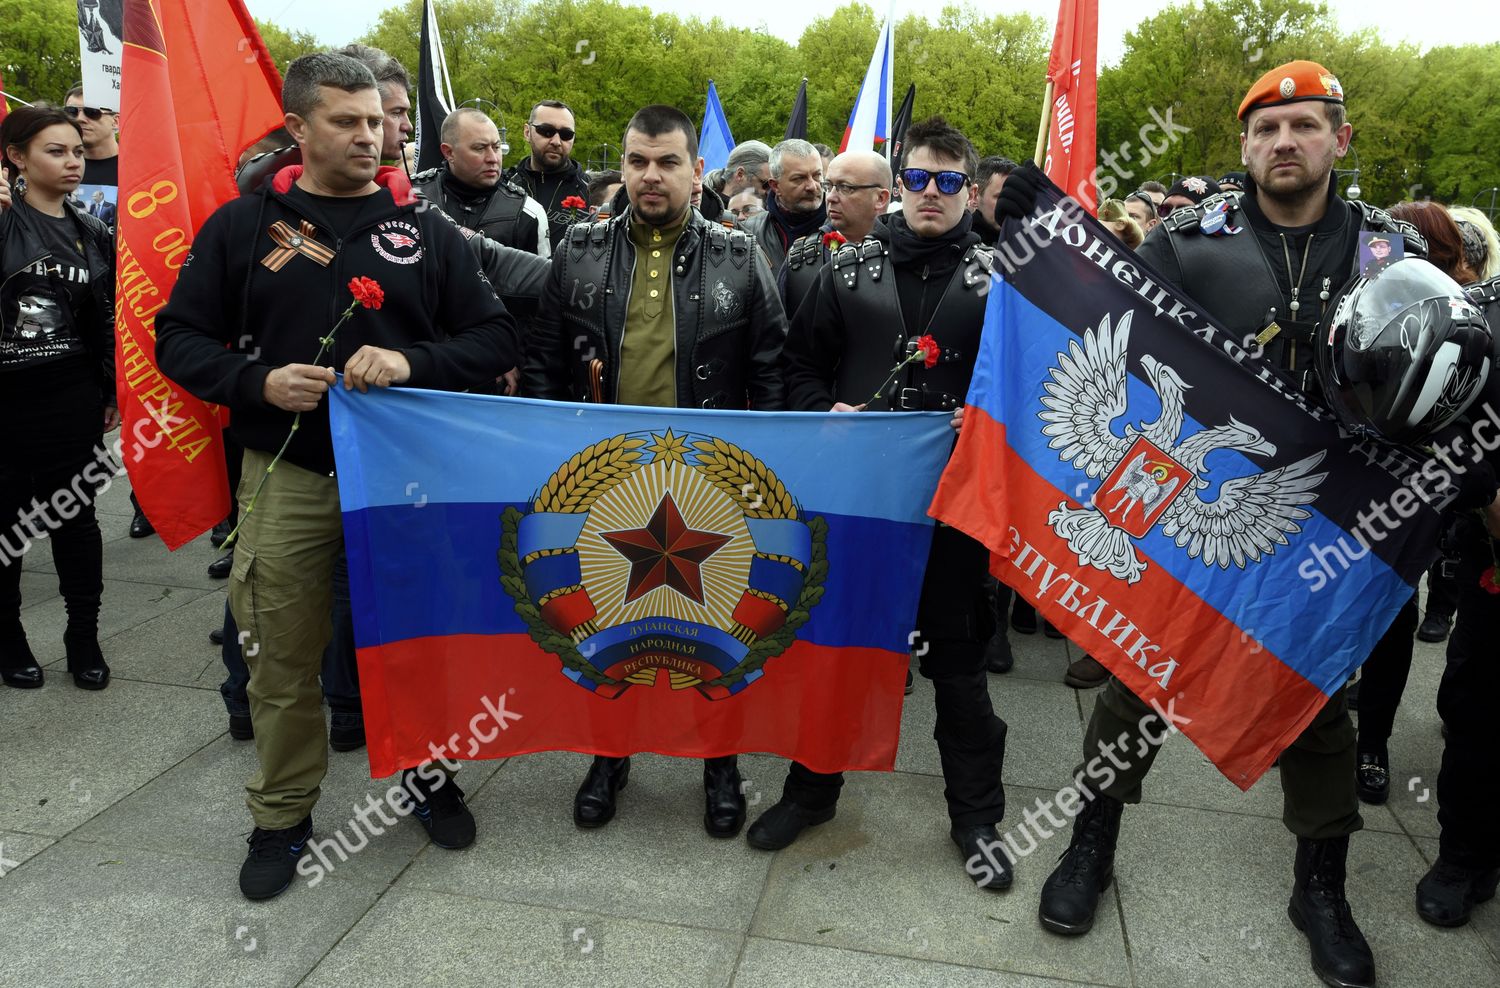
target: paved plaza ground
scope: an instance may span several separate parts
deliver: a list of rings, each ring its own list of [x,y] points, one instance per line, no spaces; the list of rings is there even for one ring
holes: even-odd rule
[[[223,668],[206,635],[221,617],[225,587],[204,574],[214,555],[205,538],[170,555],[156,539],[129,540],[127,488],[117,484],[101,500],[106,586],[101,638],[115,678],[102,694],[76,690],[63,667],[64,613],[45,541],[26,557],[24,622],[49,679],[43,690],[0,690],[0,985],[224,985],[729,986],[745,988],[812,986],[1315,986],[1304,941],[1285,916],[1295,841],[1280,824],[1281,789],[1275,772],[1241,795],[1183,738],[1170,739],[1147,783],[1146,802],[1125,812],[1116,882],[1089,937],[1069,941],[1043,932],[1035,917],[1040,886],[1067,840],[1056,836],[1020,862],[1015,887],[1003,895],[974,889],[947,834],[929,685],[920,679],[906,706],[896,772],[851,776],[836,818],[775,855],[704,834],[700,766],[659,756],[639,757],[613,824],[589,833],[573,827],[570,801],[589,759],[565,752],[466,765],[460,777],[480,827],[477,843],[458,853],[432,847],[417,822],[404,820],[313,888],[301,881],[271,903],[246,903],[235,882],[250,825],[242,788],[255,763],[253,745],[230,739],[218,688]],[[1471,927],[1443,931],[1423,924],[1413,911],[1413,887],[1437,852],[1435,782],[1442,744],[1434,705],[1443,647],[1420,644],[1391,747],[1394,782],[1388,806],[1365,809],[1366,830],[1352,839],[1349,890],[1357,918],[1373,945],[1383,986],[1500,986],[1500,901],[1480,908]],[[1068,779],[1095,696],[1062,685],[1070,645],[1016,635],[1016,670],[990,679],[991,695],[1010,728],[1005,774],[1012,822]],[[392,780],[371,780],[364,752],[333,753],[314,827],[325,837],[344,825],[366,794],[383,795]],[[775,757],[743,756],[752,816],[777,798],[786,764]]]

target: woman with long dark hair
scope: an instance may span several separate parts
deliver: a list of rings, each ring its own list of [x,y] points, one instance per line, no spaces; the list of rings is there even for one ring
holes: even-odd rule
[[[99,648],[97,630],[102,591],[102,542],[93,503],[98,484],[109,475],[96,450],[105,432],[119,425],[114,394],[113,343],[114,245],[106,225],[71,200],[83,173],[83,144],[79,126],[60,109],[40,106],[14,110],[0,125],[0,147],[11,203],[0,212],[0,417],[7,438],[0,445],[0,679],[12,687],[33,688],[43,684],[43,673],[29,647],[21,619],[20,576],[24,554],[36,536],[48,534],[68,619],[64,638],[68,669],[81,689],[103,690],[111,675]]]
[[[1357,793],[1363,802],[1377,804],[1387,801],[1390,775],[1388,743],[1411,667],[1412,651],[1377,650],[1361,668],[1358,696]],[[1444,206],[1432,201],[1406,201],[1389,208],[1392,216],[1414,225],[1427,243],[1429,261],[1464,287],[1476,281],[1478,276],[1467,264],[1461,231]],[[1455,524],[1460,520],[1451,515],[1445,519],[1444,551],[1428,573],[1428,593],[1425,615],[1415,636],[1425,642],[1440,642],[1449,636],[1459,593],[1455,581]]]

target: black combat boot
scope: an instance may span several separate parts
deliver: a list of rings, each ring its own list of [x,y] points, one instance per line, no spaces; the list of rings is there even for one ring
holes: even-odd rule
[[[1294,869],[1295,883],[1288,910],[1292,923],[1309,938],[1313,971],[1327,984],[1336,988],[1372,988],[1375,984],[1375,967],[1371,949],[1355,922],[1345,895],[1346,861],[1350,838],[1346,836],[1321,840],[1299,838]]]
[[[1075,820],[1070,844],[1061,857],[1060,862],[1044,883],[1039,908],[1039,917],[1044,928],[1061,935],[1081,935],[1091,930],[1100,896],[1113,880],[1113,864],[1124,803],[1105,795],[1084,791],[1085,797],[1092,796]]]

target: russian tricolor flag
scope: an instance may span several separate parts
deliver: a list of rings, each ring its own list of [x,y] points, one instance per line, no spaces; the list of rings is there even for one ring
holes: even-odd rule
[[[375,778],[433,759],[434,744],[458,758],[494,758],[548,749],[620,756],[642,751],[704,758],[756,750],[796,759],[819,771],[892,768],[917,603],[933,528],[926,511],[953,439],[946,415],[716,412],[572,404],[397,389],[362,394],[336,388],[331,408],[369,753]]]
[[[1439,513],[1453,489],[1433,491],[1420,462],[1403,452],[1343,437],[1331,415],[1290,385],[1126,248],[1072,200],[1049,184],[1031,218],[1008,223],[999,242],[984,334],[960,440],[932,507],[934,516],[985,543],[995,555],[995,573],[1138,695],[1191,721],[1181,728],[1236,786],[1250,787],[1369,654],[1436,553]],[[1398,526],[1371,531],[1372,506],[1402,505]]]
[[[873,150],[876,143],[886,141],[891,132],[891,98],[893,87],[893,18],[888,11],[839,148],[840,153],[850,149],[861,150]]]

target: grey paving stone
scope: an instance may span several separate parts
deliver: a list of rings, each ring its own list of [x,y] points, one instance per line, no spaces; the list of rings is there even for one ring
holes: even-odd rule
[[[226,677],[219,647],[208,640],[209,631],[222,625],[225,593],[210,592],[102,641],[101,645],[114,677],[216,690]]]
[[[1001,676],[994,676],[991,680],[1002,680],[1010,678],[1038,680],[1060,684],[1069,660],[1065,641],[1047,638],[1040,630],[1031,635],[1023,635],[1011,629],[1008,633],[1015,661],[1012,671]]]
[[[404,880],[387,893],[302,983],[309,988],[345,988],[350,985],[433,985],[522,988],[639,988],[692,988],[727,985],[742,937],[737,934],[653,923],[575,910],[561,910],[433,893],[408,887]]]
[[[27,834],[14,831],[0,831],[0,879],[10,875],[22,864],[56,842],[54,839],[33,834]]]
[[[22,609],[26,610],[48,600],[58,597],[59,593],[57,578],[54,573],[22,568],[21,579]]]
[[[873,776],[846,790],[835,819],[804,834],[793,846],[777,853],[751,930],[752,936],[1098,984],[1129,985],[1130,975],[1113,894],[1109,892],[1095,929],[1085,944],[1066,940],[1043,931],[1035,917],[1040,887],[1067,837],[1055,837],[1018,863],[1015,886],[1003,894],[975,889],[949,836],[940,778],[900,774]],[[1006,828],[1019,822],[1022,810],[1049,792],[1009,787]]]
[[[103,604],[99,621],[100,644],[105,646],[109,638],[184,605],[211,592],[207,589],[186,588],[106,579],[104,583]],[[23,621],[33,652],[44,665],[62,660],[66,655],[62,638],[66,623],[66,608],[60,596],[26,609]]]
[[[1296,840],[1275,820],[1163,806],[1144,805],[1127,810],[1115,870],[1138,983],[1155,986],[1201,986],[1207,977],[1214,985],[1319,985],[1309,963],[1307,942],[1286,917]],[[1412,889],[1427,865],[1405,836],[1370,832],[1356,835],[1351,842],[1348,890],[1355,917],[1371,943],[1381,981],[1385,985],[1426,985],[1440,972],[1443,984],[1495,984],[1500,970],[1478,942],[1433,936],[1411,909]]]
[[[222,869],[223,880],[230,882],[246,852],[244,838],[254,826],[245,804],[245,785],[257,766],[253,742],[234,741],[227,734],[134,792],[75,831],[73,837],[82,841],[126,844],[234,863]],[[355,819],[356,810],[368,807],[367,796],[381,802],[398,777],[372,781],[364,750],[344,753],[330,751],[328,772],[317,807],[313,810],[315,838],[319,841],[344,841],[338,848],[325,843],[322,858],[312,857],[329,874],[377,884],[387,884],[430,842],[415,819],[400,819],[391,827],[367,810],[363,823]],[[457,778],[466,792],[473,793],[500,767],[498,761],[464,763]],[[488,821],[480,820],[479,841],[489,840]],[[216,695],[211,704],[222,710]]]
[[[891,956],[752,937],[747,943],[734,977],[734,988],[784,988],[799,985],[845,984],[871,988],[925,988],[939,984],[947,988],[1064,988],[1074,983],[949,964],[910,960]]]
[[[470,806],[488,836],[461,854],[422,854],[402,878],[402,884],[435,891],[738,932],[746,931],[770,861],[740,840],[717,840],[705,834],[701,762],[650,755],[636,756],[615,820],[599,830],[581,831],[572,821],[572,798],[588,767],[589,757],[570,753],[548,753],[514,758]],[[757,780],[774,780],[777,793],[785,767],[781,760],[748,756],[741,759],[743,773]]]
[[[272,902],[256,904],[243,900],[232,873],[226,876],[221,862],[169,855],[135,846],[84,844],[67,839],[43,852],[0,883],[0,928],[7,930],[4,972],[0,979],[11,985],[83,986],[114,985],[173,986],[294,985],[376,901],[377,888],[335,879],[305,896],[295,889]]]
[[[131,486],[127,475],[122,475],[114,480],[96,499],[96,511],[101,514],[123,515],[133,518],[134,508],[130,501]]]
[[[207,575],[206,568],[223,553],[211,546],[206,534],[174,551],[168,551],[157,536],[139,540],[128,538],[112,546],[105,556],[104,573],[107,580],[125,580],[161,586],[220,589],[226,586],[227,580],[215,580]]]
[[[1078,758],[1083,733],[1075,691],[1058,683],[994,675],[988,676],[990,696],[997,713],[1009,724],[1004,775],[1006,782],[1042,788],[1064,785]],[[941,775],[941,767],[936,743],[932,735],[936,717],[931,683],[917,675],[913,695],[907,698],[903,709],[902,734],[896,762],[897,771]]]
[[[48,684],[37,690],[0,689],[0,749],[6,761],[0,776],[0,828],[57,836],[64,835],[208,743],[226,730],[221,704],[207,691],[118,680],[101,692],[79,691],[62,670],[48,670]]]

